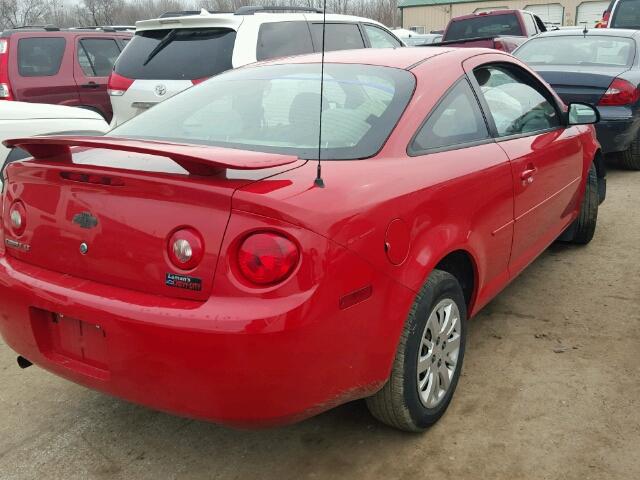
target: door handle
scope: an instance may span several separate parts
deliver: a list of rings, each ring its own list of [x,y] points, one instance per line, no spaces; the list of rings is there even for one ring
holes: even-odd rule
[[[93,89],[98,88],[101,86],[95,82],[88,82],[90,83],[80,85],[83,88],[89,88]]]
[[[533,164],[529,164],[522,172],[520,176],[523,183],[524,184],[530,184],[533,182],[533,178],[536,173],[537,173],[537,169]]]

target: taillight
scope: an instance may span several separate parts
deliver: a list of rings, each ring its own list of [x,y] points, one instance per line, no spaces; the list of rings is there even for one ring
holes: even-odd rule
[[[612,82],[607,90],[598,103],[599,106],[618,106],[634,104],[640,99],[640,92],[636,86],[625,80],[616,77]]]
[[[9,45],[9,40],[6,38],[2,38],[0,41],[0,99],[8,100],[12,100],[14,99],[11,91],[9,79],[8,67]]]
[[[9,224],[14,235],[19,237],[25,232],[26,228],[26,211],[24,206],[21,202],[17,201],[10,206],[9,213]]]
[[[193,85],[197,85],[203,82],[204,81],[208,80],[211,77],[203,77],[205,78],[192,79],[191,81]]]
[[[504,43],[500,40],[494,40],[494,47],[496,50],[505,51],[506,51],[506,49]]]
[[[262,286],[273,285],[283,281],[292,273],[299,261],[299,251],[297,245],[281,234],[270,232],[259,232],[251,235],[244,240],[239,248],[237,261],[241,273],[251,283]]]
[[[122,76],[112,71],[108,81],[107,91],[110,96],[122,96],[132,84],[133,84],[134,80]]]
[[[202,260],[204,252],[203,242],[200,235],[194,230],[189,228],[185,228],[174,232],[169,239],[167,252],[170,259],[174,266],[183,270],[190,270],[196,267]]]

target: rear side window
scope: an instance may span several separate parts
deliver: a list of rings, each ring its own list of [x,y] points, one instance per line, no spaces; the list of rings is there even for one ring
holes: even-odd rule
[[[409,150],[412,155],[418,154],[423,151],[447,147],[459,146],[488,139],[489,135],[484,119],[476,99],[470,86],[465,78],[454,86],[430,115],[415,137]]]
[[[236,34],[234,30],[221,28],[197,29],[181,29],[143,31],[136,34],[116,63],[115,70],[119,75],[132,79],[181,80],[189,80],[207,78],[232,68],[232,57]]]
[[[325,41],[325,50],[330,51],[352,49],[360,49],[365,47],[363,39],[357,24],[345,24],[326,24]],[[316,51],[322,51],[323,27],[321,23],[315,23],[311,25],[311,30]]]
[[[611,21],[611,28],[623,28],[640,29],[640,0],[620,0],[615,8],[613,17]]]
[[[309,29],[307,22],[295,21],[283,22],[265,23],[260,26],[256,55],[257,61],[280,57],[314,52]]]
[[[109,75],[118,56],[120,51],[115,40],[111,39],[83,39],[79,41],[77,55],[78,53],[78,61],[85,75],[91,77],[103,77]]]
[[[397,47],[401,46],[400,42],[391,35],[382,29],[376,26],[372,25],[365,24],[364,28],[369,39],[369,42],[372,48],[390,48]]]
[[[18,62],[19,74],[24,77],[52,76],[57,74],[60,68],[65,49],[65,38],[49,37],[36,37],[34,38],[24,38],[19,40],[18,45]]]
[[[449,41],[476,38],[483,38],[494,37],[500,35],[507,35],[522,36],[523,34],[519,21],[515,14],[511,13],[510,14],[490,15],[479,15],[475,17],[451,22],[447,30],[444,40]]]

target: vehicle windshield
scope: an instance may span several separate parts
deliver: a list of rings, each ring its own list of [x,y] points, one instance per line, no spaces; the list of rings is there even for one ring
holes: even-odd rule
[[[514,55],[526,63],[534,65],[564,65],[587,66],[630,66],[635,54],[635,43],[631,38],[611,36],[585,36],[580,34],[576,35],[542,37],[531,39],[515,51]]]
[[[615,7],[613,14],[613,17],[610,24],[611,28],[619,28],[640,29],[640,0],[620,0]]]
[[[470,18],[452,21],[445,34],[444,41],[450,41],[477,38],[484,38],[504,35],[523,36],[524,34],[518,21],[517,16],[513,13],[493,15],[480,15]]]
[[[233,70],[205,82],[163,102],[111,131],[108,136],[161,140],[182,143],[198,144],[293,155],[307,159],[318,158],[320,106],[320,64],[288,64]],[[335,160],[367,158],[376,154],[381,148],[399,119],[413,93],[415,77],[407,71],[393,68],[361,65],[325,64],[322,124],[322,158]]]
[[[235,30],[220,28],[181,29],[164,29],[143,31],[136,34],[118,59],[114,68],[115,72],[125,77],[135,79],[176,80],[190,80],[207,78],[232,68],[232,56],[236,34]]]

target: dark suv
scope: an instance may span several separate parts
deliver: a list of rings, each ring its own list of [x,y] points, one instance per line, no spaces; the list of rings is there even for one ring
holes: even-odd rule
[[[0,100],[13,100],[27,102],[56,104],[82,107],[96,111],[109,121],[113,115],[107,91],[107,82],[114,63],[132,34],[107,28],[75,29],[62,30],[50,27],[30,27],[2,31],[0,38]]]

